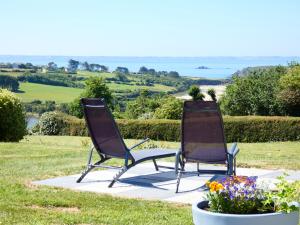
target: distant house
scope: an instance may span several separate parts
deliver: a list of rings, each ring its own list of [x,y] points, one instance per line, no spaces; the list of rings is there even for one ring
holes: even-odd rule
[[[64,68],[64,72],[69,73],[76,73],[77,70],[73,68]]]
[[[48,68],[44,66],[41,68],[41,72],[43,73],[47,73],[48,72]]]

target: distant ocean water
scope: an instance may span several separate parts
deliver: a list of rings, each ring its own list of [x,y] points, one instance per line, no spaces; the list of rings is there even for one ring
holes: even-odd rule
[[[86,61],[89,63],[97,63],[103,65],[108,66],[110,71],[112,71],[118,66],[127,67],[132,72],[137,72],[141,66],[154,69],[157,71],[177,71],[182,76],[214,78],[225,78],[230,77],[233,73],[246,67],[255,66],[280,65],[287,65],[288,62],[295,61],[300,62],[300,57],[225,57],[117,57],[95,56],[34,56],[12,55],[0,55],[0,62],[29,62],[35,65],[44,65],[52,61],[61,66],[66,66],[69,59],[74,59],[82,62]],[[207,67],[210,69],[195,69],[201,66]]]

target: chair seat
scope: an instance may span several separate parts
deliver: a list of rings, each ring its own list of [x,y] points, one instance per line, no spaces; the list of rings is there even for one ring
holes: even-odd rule
[[[155,159],[169,157],[175,156],[177,151],[179,150],[175,149],[164,149],[154,148],[152,149],[145,149],[137,151],[132,151],[131,154],[135,161],[145,161],[151,159]]]

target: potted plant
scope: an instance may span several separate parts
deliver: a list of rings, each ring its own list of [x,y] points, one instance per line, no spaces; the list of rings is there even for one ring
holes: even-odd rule
[[[287,182],[284,177],[279,177],[279,182],[275,184],[276,188],[272,192],[270,189],[258,184],[256,177],[233,176],[231,177],[226,177],[219,181],[208,182],[207,185],[209,189],[206,200],[193,204],[192,210],[193,212],[193,220],[196,225],[298,225],[299,219],[299,204],[291,201],[297,191],[294,185]]]

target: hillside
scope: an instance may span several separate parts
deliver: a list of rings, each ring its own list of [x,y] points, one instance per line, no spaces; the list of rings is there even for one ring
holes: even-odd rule
[[[167,74],[142,74],[130,73],[126,74],[115,72],[95,72],[79,70],[74,74],[64,72],[60,70],[54,71],[44,71],[40,69],[31,70],[27,69],[19,69],[15,70],[9,69],[1,69],[0,75],[10,76],[11,77],[19,82],[19,89],[16,94],[21,98],[23,102],[30,102],[34,100],[39,100],[44,101],[49,100],[54,101],[57,103],[67,103],[79,96],[83,89],[85,84],[85,80],[92,76],[97,76],[102,77],[107,85],[115,96],[123,100],[129,100],[135,98],[141,90],[147,90],[151,93],[161,93],[173,94],[185,91],[193,84],[220,84],[225,81],[219,80],[210,80],[201,78],[199,79],[177,76],[170,76]]]

